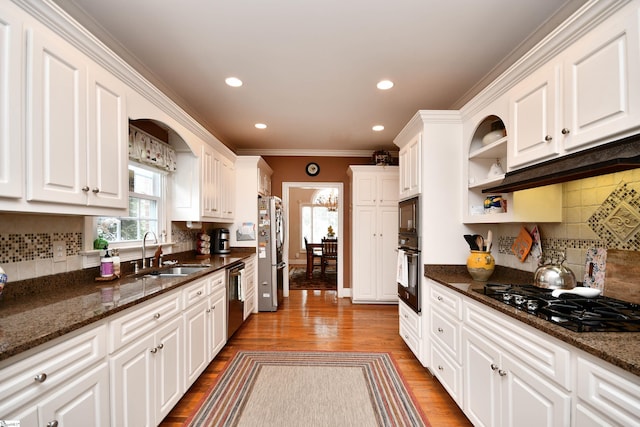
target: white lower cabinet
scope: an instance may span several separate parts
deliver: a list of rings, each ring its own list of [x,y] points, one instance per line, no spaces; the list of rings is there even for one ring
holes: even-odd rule
[[[32,356],[3,368],[0,383],[0,420],[19,420],[22,427],[32,427],[54,425],[76,427],[110,425],[108,365],[106,359],[106,327],[103,325],[69,338]]]
[[[640,382],[630,374],[621,370],[607,367],[600,361],[589,355],[585,354],[577,356],[577,401],[575,417],[572,425],[576,427],[605,426],[640,426]]]
[[[207,292],[209,279],[201,279],[194,282],[183,289],[184,310],[183,315],[184,324],[185,348],[184,358],[185,362],[184,388],[185,390],[194,382],[209,363],[209,354],[207,340],[207,335],[209,319],[209,304]]]
[[[245,261],[245,269],[242,276],[243,284],[244,314],[244,318],[245,320],[253,313],[257,311],[256,306],[257,308],[257,265],[256,257],[254,254],[250,259]]]
[[[181,398],[184,392],[183,381],[184,372],[182,360],[183,348],[183,326],[181,317],[177,316],[158,325],[157,329],[126,346],[110,358],[111,379],[111,399],[113,424],[119,426],[152,426],[158,424]]]
[[[400,335],[419,361],[424,365],[423,358],[424,358],[422,342],[422,321],[421,316],[410,308],[407,304],[400,300],[398,304],[399,312],[399,329]]]

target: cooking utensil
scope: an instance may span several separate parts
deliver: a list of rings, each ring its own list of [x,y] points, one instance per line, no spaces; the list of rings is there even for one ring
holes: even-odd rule
[[[475,241],[479,251],[484,251],[484,238],[480,235],[475,235]]]
[[[577,287],[572,289],[556,289],[552,291],[551,295],[554,297],[558,297],[563,294],[572,294],[582,296],[587,298],[591,298],[599,296],[602,292],[598,289],[594,288],[581,287]]]
[[[492,230],[488,230],[487,234],[487,238],[485,240],[486,247],[486,251],[489,252],[491,251],[492,239],[493,239]]]
[[[464,235],[464,237],[468,244],[470,248],[470,250],[478,250],[478,247],[477,247],[475,235]]]
[[[534,275],[534,285],[541,288],[554,289],[573,289],[576,285],[576,281],[574,273],[568,268],[563,265],[564,259],[559,263],[553,263],[551,262],[538,267]]]

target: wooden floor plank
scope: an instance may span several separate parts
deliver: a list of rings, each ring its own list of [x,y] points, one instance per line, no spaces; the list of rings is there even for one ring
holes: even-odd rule
[[[398,308],[394,305],[364,305],[352,304],[349,298],[338,298],[335,291],[303,291],[292,291],[278,311],[253,314],[236,333],[176,406],[159,426],[166,427],[180,427],[215,383],[216,379],[228,362],[238,350],[286,350],[391,352],[398,368],[422,410],[433,427],[444,426],[450,427],[471,425],[467,419],[440,384],[415,358],[398,333]]]

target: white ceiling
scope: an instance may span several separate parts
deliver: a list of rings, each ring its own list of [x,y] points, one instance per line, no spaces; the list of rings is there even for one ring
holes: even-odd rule
[[[275,154],[281,149],[301,154],[306,150],[325,150],[333,155],[355,150],[394,149],[393,139],[418,109],[457,109],[587,0],[108,0],[54,0],[181,106],[229,147],[242,153]],[[228,76],[235,76],[245,81],[241,88],[231,88],[223,82]],[[396,83],[390,91],[380,91],[375,86],[380,79],[390,79]],[[384,132],[374,132],[370,129],[377,124],[385,125]],[[267,123],[267,130],[254,129],[256,122]]]

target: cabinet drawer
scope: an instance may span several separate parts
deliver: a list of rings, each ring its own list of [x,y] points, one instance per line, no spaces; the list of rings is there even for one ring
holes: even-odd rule
[[[226,280],[225,273],[224,269],[223,271],[216,272],[209,276],[208,291],[209,296],[220,289],[224,289]]]
[[[432,307],[436,307],[440,310],[449,314],[455,319],[461,320],[462,316],[462,298],[453,291],[449,290],[443,286],[429,280],[426,281],[429,283],[430,301]]]
[[[418,338],[422,337],[421,324],[421,316],[416,313],[403,302],[399,301],[398,305],[399,309],[399,314],[400,324],[404,326],[408,330],[412,332]]]
[[[410,349],[414,354],[418,360],[422,361],[422,352],[420,343],[420,339],[409,329],[401,322],[399,330],[400,335]]]
[[[640,383],[637,376],[623,372],[619,375],[615,372],[603,366],[602,362],[593,363],[585,358],[579,356],[577,360],[577,394],[580,400],[588,406],[600,412],[600,416],[611,419],[613,424],[629,426],[634,425],[640,425]],[[590,413],[583,410],[584,415]]]
[[[567,389],[571,391],[570,359],[571,355],[569,350],[554,343],[554,339],[548,335],[492,309],[470,300],[465,300],[464,309],[464,323],[478,333],[496,342],[541,374]]]
[[[22,405],[58,387],[66,381],[97,362],[104,359],[106,355],[106,325],[102,325],[79,335],[68,339],[35,355],[8,366],[1,371],[0,392],[0,416],[7,413],[18,405]]]
[[[462,368],[442,351],[440,349],[437,345],[431,345],[431,362],[432,370],[434,374],[457,404],[462,408],[463,407],[462,396]]]
[[[460,349],[461,343],[461,327],[458,321],[451,320],[446,314],[441,314],[438,310],[432,309],[431,312],[431,320],[430,324],[431,330],[431,337],[440,344],[443,349],[457,362],[461,363],[461,353]]]
[[[207,289],[209,282],[209,278],[205,278],[192,282],[194,283],[189,284],[182,290],[183,304],[184,310],[195,304],[205,299],[207,294],[208,289]]]
[[[120,316],[110,321],[109,324],[110,329],[109,334],[110,341],[109,346],[109,352],[111,353],[140,337],[146,335],[161,324],[182,312],[181,297],[181,292],[177,291],[157,300],[150,301],[148,305],[133,307]]]

